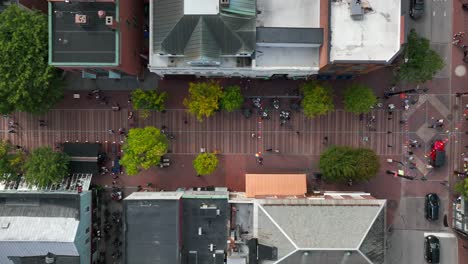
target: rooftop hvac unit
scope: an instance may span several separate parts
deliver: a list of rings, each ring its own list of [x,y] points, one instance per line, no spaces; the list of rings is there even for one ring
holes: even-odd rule
[[[105,19],[105,24],[108,26],[112,26],[113,24],[113,17],[111,16],[106,16]]]
[[[224,7],[229,7],[230,3],[230,0],[220,0],[220,5]]]
[[[363,18],[364,13],[363,9],[361,5],[361,0],[352,0],[350,4],[350,10],[352,19],[357,20],[362,20]]]

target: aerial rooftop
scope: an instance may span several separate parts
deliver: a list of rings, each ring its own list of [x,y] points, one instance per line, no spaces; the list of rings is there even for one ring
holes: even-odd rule
[[[62,64],[81,65],[93,64],[97,63],[111,65],[118,63],[118,31],[115,27],[117,18],[116,4],[111,2],[74,2],[72,1],[68,3],[64,2],[49,2],[50,22],[49,36],[50,38],[49,43],[51,51],[50,56],[51,63],[58,65]]]
[[[377,61],[388,62],[400,50],[401,12],[401,0],[361,0],[364,13],[360,19],[351,17],[351,3],[357,0],[341,0],[339,1],[331,1],[331,45],[330,62],[343,61]]]
[[[0,263],[4,264],[13,263],[25,263],[23,262],[12,262],[8,258],[17,257],[30,257],[43,256],[49,252],[67,257],[68,263],[76,263],[75,260],[79,258],[79,253],[74,243],[77,233],[79,222],[79,213],[80,203],[79,196],[65,193],[23,193],[21,194],[0,192],[0,224],[2,227],[0,230]],[[40,263],[38,262],[26,262],[29,263]]]
[[[323,31],[320,27],[320,0],[291,0],[287,1],[279,0],[257,0],[257,9],[258,11],[256,24],[257,28],[256,67],[267,69],[272,68],[311,69],[318,69],[319,61],[319,49],[323,41]]]

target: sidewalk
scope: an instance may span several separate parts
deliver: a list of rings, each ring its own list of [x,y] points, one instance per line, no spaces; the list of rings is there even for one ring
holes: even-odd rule
[[[452,93],[468,92],[468,79],[467,64],[463,62],[463,51],[460,49],[454,46],[452,50]],[[468,136],[463,132],[468,131],[468,126],[462,112],[468,100],[464,96],[462,104],[458,105],[458,115],[460,119],[457,125],[461,131],[460,135],[457,139],[459,148],[461,148],[460,152],[456,152],[459,156],[457,161],[455,161],[454,168],[460,167],[463,156],[460,154],[466,151],[465,145],[468,145]],[[468,32],[468,11],[463,10],[461,6],[462,2],[463,1],[455,0],[453,4],[454,8],[453,13],[453,34],[461,31]],[[459,244],[458,249],[459,262],[460,264],[468,262],[468,238],[463,238],[460,235],[458,240]],[[451,182],[452,184],[456,182],[456,176],[451,173]],[[468,39],[465,39],[465,43],[467,45]],[[452,204],[450,201],[449,203],[450,207]],[[451,218],[451,214],[449,214],[449,219]]]

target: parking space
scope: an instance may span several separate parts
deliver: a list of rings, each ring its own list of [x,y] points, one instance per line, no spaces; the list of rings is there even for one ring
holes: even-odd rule
[[[439,219],[434,221],[429,221],[425,218],[424,213],[424,209],[425,197],[406,197],[401,199],[400,203],[400,207],[399,214],[396,218],[393,227],[396,229],[428,230],[441,231],[449,231],[451,228],[444,227],[443,220],[444,216],[448,213],[447,203],[448,205],[445,195],[441,197],[439,213]]]
[[[452,264],[456,263],[457,255],[457,241],[455,236],[449,233],[435,232],[437,233],[413,230],[394,230],[388,237],[387,245],[389,249],[387,257],[388,259],[388,264],[400,264],[404,263],[421,264],[427,263],[424,258],[424,237],[431,234],[437,236],[440,242],[440,264]]]

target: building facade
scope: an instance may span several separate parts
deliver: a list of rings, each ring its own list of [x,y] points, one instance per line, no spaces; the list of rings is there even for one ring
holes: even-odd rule
[[[327,75],[349,75],[362,74],[389,65],[399,52],[402,41],[402,30],[401,1],[396,0],[384,1],[373,0],[363,1],[297,0],[284,1],[275,0],[150,0],[150,33],[149,70],[161,76],[172,75],[191,75],[209,77],[290,78],[308,78],[318,75],[325,79]]]

